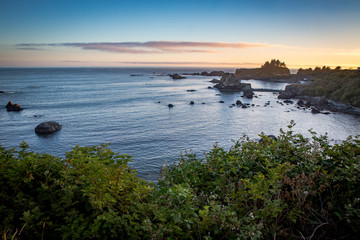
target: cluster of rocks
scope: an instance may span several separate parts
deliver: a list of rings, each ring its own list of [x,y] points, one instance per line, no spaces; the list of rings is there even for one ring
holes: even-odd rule
[[[185,73],[182,75],[187,75],[202,76],[222,76],[229,75],[231,74],[223,71],[212,71],[209,73],[206,71],[204,71],[200,73]]]
[[[304,102],[302,99],[298,100],[297,104],[297,108],[300,109],[310,109],[311,111],[311,113],[316,114],[320,113],[325,114],[331,114],[328,112],[323,112],[319,110],[325,110],[327,105],[328,107],[329,103],[325,97],[320,97],[318,98],[314,98],[313,101],[308,101]]]
[[[344,104],[335,102],[327,99],[324,96],[320,97],[315,97],[304,95],[304,88],[302,84],[292,84],[287,86],[286,86],[285,90],[278,95],[278,99],[299,99],[297,104],[298,108],[306,109],[310,109],[312,113],[316,114],[317,113],[329,114],[329,111],[336,112],[340,112],[357,116],[360,116],[360,108],[355,107],[348,104]],[[324,113],[324,110],[328,110],[326,111]]]
[[[49,122],[44,122],[40,124],[35,128],[35,132],[38,134],[50,134],[60,130],[62,127],[59,123],[51,121]],[[22,111],[23,109],[19,104],[15,104],[11,102],[10,100],[6,106],[7,111]],[[34,115],[34,117],[39,117],[42,115]]]
[[[297,101],[296,106],[298,109],[309,110],[314,114],[322,113],[323,114],[330,114],[330,112],[322,111],[318,110],[324,108],[318,108],[327,104],[328,104],[327,100],[324,98],[320,98],[316,100],[318,101],[313,102],[313,103],[310,101],[303,102],[305,101],[302,100],[301,99]],[[294,101],[287,99],[283,101],[277,101],[278,104],[283,105],[285,104],[288,105],[294,104]]]
[[[244,103],[243,103],[239,100],[236,101],[236,102],[229,106],[231,108],[236,106],[244,109],[251,107],[254,107],[255,105],[256,104]]]

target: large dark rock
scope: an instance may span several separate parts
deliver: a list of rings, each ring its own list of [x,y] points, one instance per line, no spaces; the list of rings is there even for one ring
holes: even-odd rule
[[[186,77],[181,76],[178,74],[170,74],[169,76],[173,79],[175,80],[180,79],[185,79]]]
[[[247,98],[248,98],[252,99],[254,96],[254,92],[250,89],[244,89],[243,91],[243,95]]]
[[[283,102],[287,104],[293,104],[294,102],[290,100],[284,100]]]
[[[303,93],[303,85],[299,84],[291,84],[286,86],[284,91],[279,94],[278,98],[281,99],[286,99],[295,98]]]
[[[225,74],[225,72],[223,71],[213,71],[209,73],[208,76],[224,76]]]
[[[18,104],[13,104],[10,100],[6,106],[8,112],[9,111],[20,111],[24,109]]]
[[[315,108],[312,108],[311,111],[312,114],[317,114],[321,112],[317,109]]]
[[[50,134],[59,131],[61,128],[62,130],[62,125],[58,124],[60,123],[49,121],[51,122],[44,122],[40,124],[35,128],[35,132],[39,134]]]
[[[297,105],[300,107],[304,107],[305,105],[305,104],[302,100],[298,100]]]
[[[7,93],[4,91],[0,91],[0,93]]]

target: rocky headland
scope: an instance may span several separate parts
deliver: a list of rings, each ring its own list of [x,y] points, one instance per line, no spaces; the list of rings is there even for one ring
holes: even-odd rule
[[[292,83],[286,87],[284,91],[279,91],[278,99],[297,99],[306,102],[306,105],[297,107],[307,107],[312,109],[312,113],[318,113],[325,110],[336,112],[340,112],[353,115],[360,116],[360,70],[341,70],[341,66],[331,70],[329,67],[318,67],[314,69],[299,69],[297,74],[291,74],[285,63],[273,59],[269,62],[267,62],[259,68],[251,69],[237,69],[235,73],[223,75],[219,81],[215,79],[210,82],[217,84],[213,87],[220,90],[233,91],[243,91],[244,97],[252,98],[254,94],[258,89],[252,89],[251,84],[247,83],[242,83],[241,80],[248,80],[252,79],[270,81],[279,81]],[[261,89],[261,91],[273,91],[270,89]]]
[[[309,84],[291,84],[286,86],[285,90],[279,94],[278,99],[297,99],[299,100],[297,104],[299,108],[311,108],[313,113],[320,113],[320,111],[325,111],[339,112],[356,116],[360,116],[360,108],[352,105],[348,103],[343,103],[329,99],[324,96],[313,96],[307,95],[307,88],[309,88]]]

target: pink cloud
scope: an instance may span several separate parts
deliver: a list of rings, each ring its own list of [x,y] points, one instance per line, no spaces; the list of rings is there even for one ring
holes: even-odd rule
[[[230,48],[235,49],[258,48],[263,48],[272,46],[267,44],[253,43],[240,43],[218,42],[203,42],[181,41],[149,41],[147,42],[109,42],[87,43],[47,43],[39,44],[25,43],[16,45],[18,50],[25,49],[47,47],[73,47],[80,48],[84,50],[94,50],[98,51],[119,53],[136,54],[143,54],[166,53],[191,53],[195,52],[200,53],[210,53],[221,52],[221,49]]]

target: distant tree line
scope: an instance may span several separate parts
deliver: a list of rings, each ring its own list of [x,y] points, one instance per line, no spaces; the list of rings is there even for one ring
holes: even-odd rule
[[[280,61],[280,60],[273,59],[269,62],[270,61],[266,61],[261,67],[262,68],[268,69],[269,68],[286,68],[286,64],[285,63]]]

